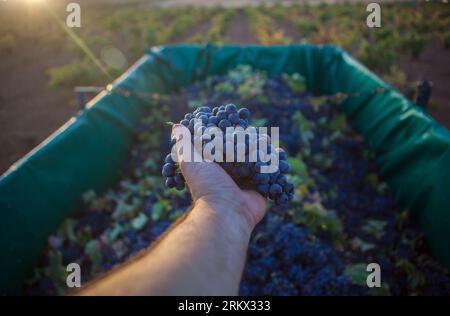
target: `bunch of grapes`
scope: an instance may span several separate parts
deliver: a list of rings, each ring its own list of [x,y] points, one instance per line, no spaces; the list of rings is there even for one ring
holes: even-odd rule
[[[290,170],[285,151],[280,148],[274,148],[270,142],[270,137],[256,130],[253,138],[251,134],[246,134],[244,143],[236,142],[237,134],[231,135],[232,142],[228,137],[223,137],[223,162],[217,162],[241,188],[252,189],[258,192],[265,197],[274,201],[278,205],[285,205],[294,198],[294,185],[288,181],[287,176]],[[214,135],[208,135],[208,128],[218,128],[224,133],[229,133],[231,128],[238,128],[242,131],[249,127],[250,111],[246,108],[238,109],[233,103],[212,108],[206,106],[198,108],[192,113],[187,113],[180,123],[189,129],[192,136],[191,142],[195,143],[197,137],[201,137],[202,149],[214,139]],[[177,163],[173,161],[172,155],[168,154],[165,159],[165,163],[162,169],[162,174],[166,179],[165,183],[167,187],[182,190],[185,186],[185,181]],[[226,158],[227,149],[233,145],[235,158],[240,153],[245,153],[244,158],[237,161],[229,162]],[[273,158],[278,164],[275,172],[263,172],[263,166],[268,166]],[[177,139],[172,139],[171,146],[175,145]],[[257,161],[251,161],[251,157],[255,157]],[[267,146],[263,152],[261,146]]]

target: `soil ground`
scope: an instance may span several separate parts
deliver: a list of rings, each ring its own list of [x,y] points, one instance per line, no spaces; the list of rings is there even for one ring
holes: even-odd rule
[[[251,30],[247,20],[243,11],[239,9],[239,11],[233,19],[229,24],[229,28],[225,34],[225,36],[231,43],[238,44],[256,44],[257,42]]]
[[[7,170],[9,166],[36,146],[73,116],[77,114],[78,109],[75,104],[72,91],[55,91],[48,88],[45,72],[47,68],[65,64],[70,61],[70,54],[46,47],[40,47],[30,43],[20,43],[12,55],[0,57],[0,174]],[[437,120],[446,126],[450,128],[450,90],[448,86],[448,80],[450,76],[450,52],[444,49],[441,43],[435,40],[427,48],[418,60],[403,59],[399,65],[406,73],[409,81],[425,78],[434,82],[432,102],[437,105],[430,109],[430,114]],[[229,25],[225,35],[231,43],[244,44],[257,43],[242,10],[240,10]],[[181,42],[195,34],[205,33],[209,23],[204,23],[193,29],[194,33],[175,41]],[[295,40],[299,39],[299,34],[294,34],[286,23],[278,23],[281,29]]]
[[[55,91],[50,89],[47,84],[48,80],[45,74],[46,68],[63,65],[71,60],[64,52],[57,52],[46,47],[40,47],[33,44],[24,43],[17,46],[12,55],[0,57],[0,174],[16,161],[45,139],[77,112],[77,107],[74,105],[72,91]]]

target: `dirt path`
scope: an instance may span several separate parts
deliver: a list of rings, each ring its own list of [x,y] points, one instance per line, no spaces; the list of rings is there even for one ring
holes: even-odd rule
[[[257,44],[256,40],[251,30],[248,22],[245,15],[244,11],[240,8],[237,13],[228,25],[228,29],[225,33],[225,37],[233,44]]]

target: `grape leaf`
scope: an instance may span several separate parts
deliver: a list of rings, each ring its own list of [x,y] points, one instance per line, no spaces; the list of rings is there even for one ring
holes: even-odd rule
[[[366,286],[367,284],[366,282],[368,273],[366,269],[368,265],[363,263],[360,263],[356,264],[350,265],[346,267],[344,273],[350,280],[353,284],[362,286]]]
[[[145,227],[145,226],[148,221],[148,217],[143,213],[141,213],[131,221],[131,225],[134,230],[138,231]]]
[[[157,221],[161,218],[163,214],[164,208],[163,204],[159,202],[157,202],[153,205],[152,210],[152,212],[151,217],[152,221]]]
[[[375,245],[367,242],[357,237],[356,237],[351,240],[351,242],[352,248],[356,250],[361,250],[359,251],[365,252],[374,248],[375,248]]]

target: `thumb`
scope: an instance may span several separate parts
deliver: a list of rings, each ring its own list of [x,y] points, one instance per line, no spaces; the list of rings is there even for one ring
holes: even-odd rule
[[[190,148],[183,148],[183,141],[180,140],[176,142],[176,152],[180,169],[185,179],[194,200],[204,196],[220,194],[222,191],[231,189],[235,190],[239,189],[230,176],[217,164],[213,162],[208,162],[201,159],[201,154],[196,151],[192,143],[190,147],[191,152],[185,152]],[[181,129],[186,128],[184,125],[176,124],[173,128],[173,134],[178,135],[182,134]],[[190,159],[185,159],[190,156]]]

